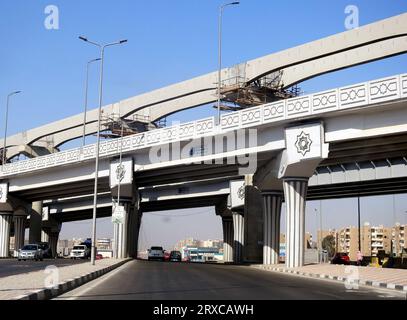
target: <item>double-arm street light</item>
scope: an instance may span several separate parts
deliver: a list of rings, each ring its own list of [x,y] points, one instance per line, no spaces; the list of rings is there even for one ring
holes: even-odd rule
[[[107,44],[101,44],[93,42],[84,37],[80,36],[79,39],[86,42],[99,47],[100,51],[100,59],[101,63],[100,70],[99,99],[98,118],[97,141],[96,146],[96,150],[95,173],[94,197],[93,212],[92,237],[91,265],[95,265],[95,258],[96,228],[96,224],[97,204],[98,182],[99,160],[100,136],[101,113],[103,90],[103,78],[104,56],[104,52],[106,48],[111,46],[118,45],[122,44],[127,42],[127,40],[122,40],[115,42]]]
[[[3,148],[2,161],[2,165],[3,167],[6,163],[6,159],[7,139],[8,119],[9,101],[11,96],[21,93],[23,91],[15,91],[8,94],[7,99],[5,117],[5,124],[4,137],[3,144],[4,142]]]
[[[217,103],[218,117],[217,122],[219,126],[220,123],[220,117],[221,113],[220,109],[221,99],[221,84],[222,78],[221,80],[222,60],[222,28],[223,12],[226,7],[234,5],[238,5],[241,3],[237,1],[225,4],[219,7],[219,12],[218,33],[218,61],[219,65],[218,74],[218,88]]]
[[[87,116],[88,96],[88,90],[89,70],[89,65],[93,63],[101,60],[101,58],[96,58],[98,59],[93,59],[87,62],[86,71],[85,90],[85,95],[84,110],[83,129],[82,147],[84,147],[86,142],[86,124]]]

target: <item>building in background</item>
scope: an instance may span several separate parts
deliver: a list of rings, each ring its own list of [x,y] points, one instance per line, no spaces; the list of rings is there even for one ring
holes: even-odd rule
[[[219,239],[213,240],[212,239],[206,240],[199,240],[192,238],[189,238],[178,241],[175,245],[174,250],[180,251],[185,247],[207,248],[217,248],[222,251],[223,251],[223,240],[217,240]]]
[[[392,240],[392,228],[384,227],[383,225],[377,226],[372,226],[367,221],[360,230],[360,245],[362,256],[371,256],[375,257],[379,254],[380,250],[386,254],[391,254],[392,250],[391,246]],[[351,226],[338,230],[337,240],[338,238],[338,251],[343,252],[348,254],[351,260],[355,261],[357,257],[357,253],[359,250],[359,228],[352,226]]]
[[[198,262],[216,262],[223,261],[223,253],[220,253],[220,252],[219,248],[213,247],[197,247],[187,246],[180,249],[182,258],[183,261]]]
[[[400,257],[403,252],[403,248],[405,252],[406,250],[407,252],[406,231],[406,227],[407,225],[401,225],[400,223],[396,223],[396,224],[392,229],[392,250],[394,254],[395,255]]]
[[[174,250],[181,251],[183,247],[191,246],[192,247],[199,247],[200,245],[200,240],[197,240],[192,238],[188,238],[186,239],[180,240],[175,244],[174,249]]]
[[[112,250],[112,239],[106,238],[99,238],[101,239],[97,239],[97,242],[96,247],[101,250]]]

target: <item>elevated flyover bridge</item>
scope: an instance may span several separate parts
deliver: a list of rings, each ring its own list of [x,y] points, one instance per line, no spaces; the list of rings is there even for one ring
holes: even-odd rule
[[[117,257],[134,256],[137,250],[137,240],[142,212],[172,208],[214,206],[223,220],[226,261],[259,261],[269,264],[278,262],[281,202],[285,201],[287,214],[287,267],[295,267],[303,264],[305,200],[404,192],[406,183],[407,124],[407,73],[307,95],[253,105],[222,115],[218,124],[215,118],[207,118],[160,129],[156,129],[102,142],[100,148],[99,193],[99,216],[109,216],[116,201],[120,181],[120,204],[126,209],[122,225],[115,224],[115,241],[120,244]],[[8,256],[9,230],[13,229],[19,247],[29,214],[30,240],[37,241],[39,235],[55,243],[62,223],[89,217],[89,196],[93,191],[96,146],[91,145],[4,164],[0,172],[0,256]],[[247,85],[272,72],[281,71],[284,87],[320,74],[407,52],[407,15],[405,14],[347,32],[245,63],[239,67],[224,70],[224,79],[228,79],[226,72],[244,72]],[[174,112],[212,101],[214,75],[207,75],[107,107],[126,117],[133,112],[144,112],[153,120]],[[62,143],[76,137],[75,131],[81,126],[75,117],[9,138],[9,157],[34,147],[36,139],[51,135]],[[93,131],[90,119],[88,133]]]

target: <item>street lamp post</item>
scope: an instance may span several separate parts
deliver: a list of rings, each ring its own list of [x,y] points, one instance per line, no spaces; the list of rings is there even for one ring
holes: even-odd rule
[[[221,80],[222,58],[222,24],[223,12],[224,10],[227,6],[238,5],[241,3],[239,2],[231,2],[220,6],[219,11],[218,33],[218,61],[219,65],[218,74],[218,86],[217,103],[218,117],[217,122],[219,126],[220,122],[220,118],[221,110],[220,112],[221,94]]]
[[[361,209],[360,200],[360,196],[359,194],[357,199],[358,203],[358,251],[362,252],[361,245]]]
[[[95,59],[93,59],[87,62],[86,71],[85,90],[85,94],[84,113],[83,126],[83,130],[82,147],[86,146],[85,145],[86,140],[86,124],[87,116],[88,96],[88,89],[89,71],[89,67],[91,63],[96,62],[102,60],[99,58]]]
[[[21,93],[21,91],[15,91],[9,94],[8,93],[7,99],[5,117],[5,124],[4,139],[3,143],[4,142],[2,158],[2,168],[6,163],[6,159],[7,139],[8,120],[9,101],[11,96]]]
[[[320,241],[318,241],[319,252],[318,257],[318,262],[321,263],[322,261],[322,245],[323,239],[322,222],[322,203],[320,200],[319,207],[319,221],[320,237]],[[318,209],[315,208],[315,211],[317,215],[318,213]],[[317,241],[318,239],[318,233],[317,235]]]
[[[100,51],[100,59],[101,63],[100,72],[99,95],[98,121],[97,137],[95,161],[95,173],[94,196],[93,212],[92,235],[91,265],[95,265],[95,253],[96,231],[96,224],[97,202],[98,182],[99,160],[100,136],[101,113],[103,90],[103,76],[104,56],[104,52],[106,48],[110,46],[122,44],[128,41],[126,40],[122,40],[112,43],[102,45],[91,41],[86,38],[81,36],[79,39],[86,42],[99,47]]]

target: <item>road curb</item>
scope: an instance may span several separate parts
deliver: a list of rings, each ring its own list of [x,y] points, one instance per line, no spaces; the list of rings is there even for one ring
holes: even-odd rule
[[[45,288],[44,289],[36,290],[24,295],[21,295],[12,299],[13,300],[48,300],[56,297],[74,289],[83,285],[119,267],[132,260],[133,259],[127,259],[107,267],[76,277],[72,279],[69,279],[64,282],[60,283],[57,287],[49,289]]]
[[[301,276],[314,278],[327,279],[340,282],[347,282],[348,278],[340,276],[334,276],[326,274],[319,274],[307,272],[284,268],[277,267],[263,266],[251,266],[254,268],[261,269],[261,270],[285,273],[295,274]],[[380,282],[372,280],[357,280],[351,279],[352,283],[378,288],[382,288],[399,291],[407,293],[407,285],[404,286],[402,285],[392,283]]]

